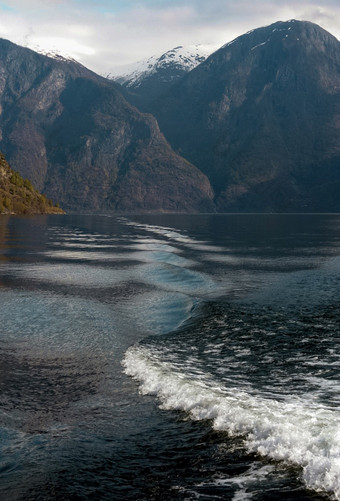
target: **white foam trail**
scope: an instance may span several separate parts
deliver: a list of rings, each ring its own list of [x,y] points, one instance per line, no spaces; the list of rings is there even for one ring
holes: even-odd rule
[[[266,465],[264,466],[260,463],[253,463],[249,469],[241,475],[237,476],[231,476],[229,475],[225,477],[221,474],[216,477],[203,482],[197,485],[199,487],[222,486],[233,486],[236,490],[231,501],[243,501],[253,499],[254,494],[256,495],[253,488],[255,484],[258,489],[262,482],[266,483],[271,475],[275,475],[275,467],[272,465]]]
[[[221,387],[218,382],[205,374],[199,375],[182,372],[180,368],[168,362],[161,362],[156,350],[152,351],[142,346],[134,346],[127,351],[123,363],[126,373],[139,380],[141,394],[153,394],[159,398],[162,409],[187,411],[194,420],[212,420],[213,429],[226,431],[233,435],[241,435],[245,437],[245,444],[249,450],[276,460],[281,460],[293,463],[302,467],[304,480],[308,488],[331,493],[335,499],[340,500],[340,413],[338,409],[332,409],[297,398],[288,402],[269,399],[234,388]]]

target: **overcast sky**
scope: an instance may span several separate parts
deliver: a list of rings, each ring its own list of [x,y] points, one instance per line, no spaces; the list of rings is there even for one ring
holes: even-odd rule
[[[210,0],[0,0],[0,36],[18,44],[30,47],[56,51],[74,58],[89,68],[101,74],[114,73],[115,67],[140,60],[170,49],[178,45],[201,44],[216,48],[251,29],[266,25],[279,20],[297,19],[315,22],[340,39],[340,0]]]

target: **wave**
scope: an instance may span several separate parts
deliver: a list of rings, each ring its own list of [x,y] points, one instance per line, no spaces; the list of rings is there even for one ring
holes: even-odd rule
[[[247,392],[235,387],[222,386],[218,381],[204,372],[193,374],[184,372],[179,365],[162,361],[157,349],[138,345],[128,349],[123,360],[124,372],[139,381],[141,394],[155,395],[159,400],[162,409],[186,411],[193,420],[210,420],[214,429],[227,432],[233,436],[243,436],[246,448],[251,452],[276,460],[294,463],[302,468],[302,477],[307,487],[315,490],[330,492],[335,499],[340,500],[340,460],[339,447],[340,435],[338,410],[328,408],[320,404],[313,404],[297,396],[289,400],[281,401],[265,398],[258,394]]]
[[[180,232],[170,227],[154,225],[147,224],[130,221],[124,218],[120,218],[119,221],[124,224],[138,230],[139,229],[146,232],[147,234],[151,233],[162,237],[173,242],[184,245],[189,247],[199,245],[203,245],[205,250],[211,250],[216,251],[216,246],[209,246],[206,241],[202,241],[191,237],[184,232]]]

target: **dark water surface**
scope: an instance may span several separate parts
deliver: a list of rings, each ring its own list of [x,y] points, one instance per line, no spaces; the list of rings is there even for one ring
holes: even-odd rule
[[[106,217],[82,216],[0,217],[0,499],[9,500],[293,500],[340,499],[340,215],[231,215]]]

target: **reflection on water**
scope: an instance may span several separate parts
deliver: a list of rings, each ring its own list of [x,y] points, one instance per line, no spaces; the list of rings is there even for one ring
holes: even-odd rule
[[[7,231],[7,227],[9,219],[10,219],[9,216],[0,216],[0,264],[7,261],[8,259],[6,255],[6,254],[9,250],[10,246],[7,243],[8,232]],[[3,285],[1,279],[1,273],[0,275],[0,287],[4,286]]]

